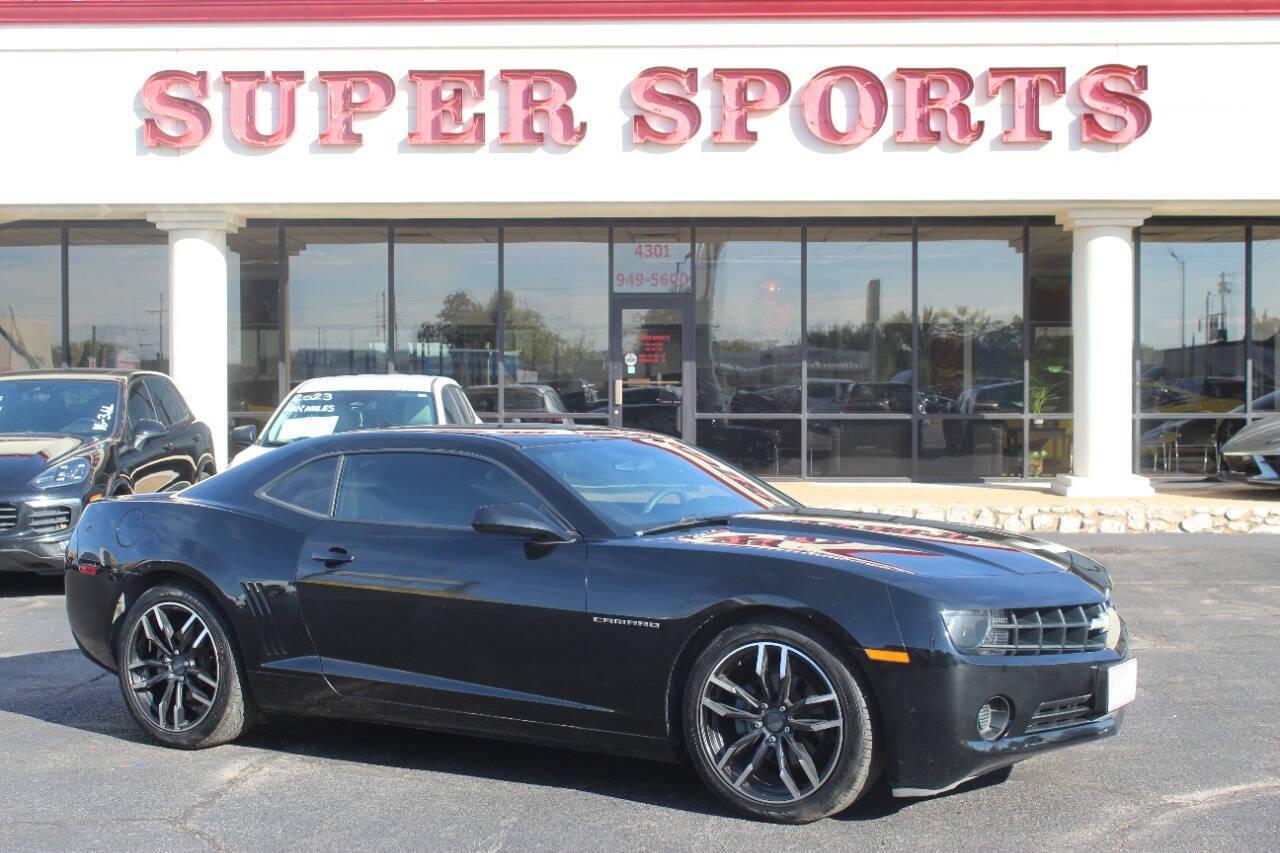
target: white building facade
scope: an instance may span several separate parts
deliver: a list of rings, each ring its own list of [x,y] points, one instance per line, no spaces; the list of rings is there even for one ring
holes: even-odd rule
[[[1271,164],[1280,118],[1258,98],[1280,41],[1280,3],[1132,2],[1009,2],[897,2],[385,2],[372,4],[89,2],[0,2],[0,75],[11,106],[0,142],[0,371],[52,366],[147,366],[168,370],[227,452],[223,423],[260,422],[292,385],[319,374],[394,371],[450,374],[488,400],[491,419],[538,420],[529,387],[554,391],[573,421],[646,427],[681,435],[768,477],[946,480],[1052,477],[1065,494],[1146,494],[1150,477],[1216,471],[1220,442],[1250,419],[1274,411],[1280,306],[1280,180]]]

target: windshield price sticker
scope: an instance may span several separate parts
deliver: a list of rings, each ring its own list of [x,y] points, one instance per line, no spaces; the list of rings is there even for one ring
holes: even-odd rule
[[[115,404],[104,404],[99,409],[95,421],[92,426],[92,430],[96,432],[101,432],[108,431],[110,427],[110,423],[114,415]]]

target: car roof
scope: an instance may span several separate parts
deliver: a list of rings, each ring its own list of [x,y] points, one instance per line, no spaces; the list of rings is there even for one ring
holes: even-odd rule
[[[359,374],[313,378],[305,381],[294,388],[294,392],[339,391],[392,390],[417,391],[434,391],[441,385],[458,384],[450,378],[434,375],[406,374]]]
[[[135,370],[116,368],[47,368],[40,369],[0,373],[0,381],[8,379],[35,379],[39,378],[52,379],[89,379],[122,381],[135,376],[164,376],[164,374],[154,371]]]
[[[393,427],[376,430],[352,431],[334,435],[359,436],[364,440],[375,441],[378,434],[410,437],[415,434],[435,436],[446,435],[501,442],[519,447],[538,446],[605,439],[623,439],[638,435],[650,434],[643,431],[600,426],[550,424],[546,425],[510,423],[506,424],[487,423],[467,425],[441,425]]]

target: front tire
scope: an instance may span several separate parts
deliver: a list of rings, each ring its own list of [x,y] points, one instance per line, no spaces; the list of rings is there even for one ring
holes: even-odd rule
[[[127,611],[117,640],[116,657],[119,680],[126,705],[140,728],[155,740],[172,747],[194,749],[219,745],[236,739],[251,727],[256,712],[244,684],[243,669],[232,642],[230,630],[220,613],[195,591],[176,585],[163,585],[147,590]]]
[[[874,782],[877,748],[869,693],[859,678],[817,636],[806,629],[762,622],[731,627],[720,633],[698,657],[691,670],[685,692],[683,722],[686,746],[696,770],[710,789],[731,806],[750,815],[784,823],[806,823],[837,813],[854,803]]]

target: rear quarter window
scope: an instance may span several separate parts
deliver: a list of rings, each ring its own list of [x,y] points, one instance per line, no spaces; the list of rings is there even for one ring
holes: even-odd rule
[[[312,461],[290,471],[266,488],[263,494],[274,501],[305,512],[326,516],[330,514],[340,456],[331,456]]]

